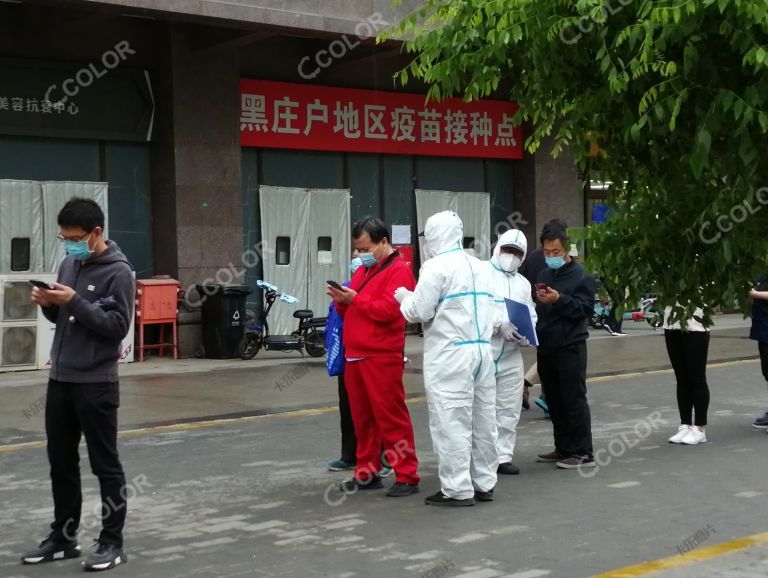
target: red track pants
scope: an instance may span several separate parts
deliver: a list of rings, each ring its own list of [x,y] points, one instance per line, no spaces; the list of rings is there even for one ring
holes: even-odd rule
[[[405,394],[403,384],[403,357],[399,355],[373,357],[345,363],[345,379],[357,442],[357,462],[355,477],[365,481],[373,474],[378,474],[381,468],[381,449],[383,444],[386,457],[395,471],[397,482],[415,484],[419,483],[418,462],[415,451],[413,428],[409,412],[405,402]]]

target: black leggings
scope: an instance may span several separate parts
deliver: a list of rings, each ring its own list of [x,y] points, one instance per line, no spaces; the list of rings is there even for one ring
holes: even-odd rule
[[[768,342],[762,342],[762,341],[758,343],[762,369],[763,376],[768,383]]]
[[[675,373],[677,384],[677,398],[681,423],[687,425],[705,426],[707,422],[707,412],[710,399],[710,395],[706,377],[706,367],[710,337],[709,332],[685,332],[678,330],[665,330],[665,338],[668,354]],[[695,409],[695,422],[692,420]]]

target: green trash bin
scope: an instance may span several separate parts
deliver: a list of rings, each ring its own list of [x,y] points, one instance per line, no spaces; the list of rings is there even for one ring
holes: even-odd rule
[[[239,345],[244,335],[244,324],[246,320],[246,297],[253,291],[250,287],[242,285],[205,284],[196,286],[202,300],[201,321],[203,356],[207,358],[218,359],[231,359],[239,357],[238,352]]]

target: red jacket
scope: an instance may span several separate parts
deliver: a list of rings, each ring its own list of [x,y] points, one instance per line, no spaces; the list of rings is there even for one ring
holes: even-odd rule
[[[405,344],[405,328],[406,322],[400,311],[400,306],[394,298],[394,293],[397,288],[404,287],[412,291],[415,287],[415,280],[410,268],[398,254],[387,268],[376,274],[384,262],[378,264],[368,270],[364,267],[359,267],[351,279],[350,288],[357,291],[369,277],[375,275],[355,297],[351,305],[336,304],[337,311],[344,319],[343,340],[346,358],[371,357],[403,353]]]

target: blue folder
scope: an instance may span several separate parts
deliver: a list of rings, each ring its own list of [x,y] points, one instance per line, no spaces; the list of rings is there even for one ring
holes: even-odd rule
[[[532,346],[538,346],[538,339],[529,307],[525,304],[505,298],[505,302],[510,322],[516,326],[520,334],[527,338]]]

